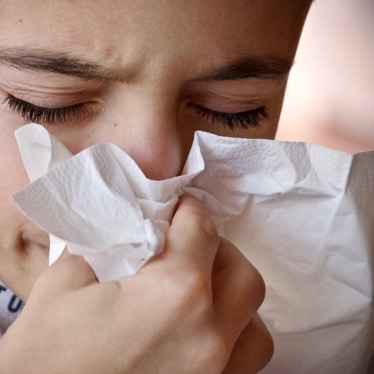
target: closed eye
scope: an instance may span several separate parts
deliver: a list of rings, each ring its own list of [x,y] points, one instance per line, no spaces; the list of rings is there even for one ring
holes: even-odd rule
[[[17,98],[9,94],[8,93],[3,101],[3,104],[7,104],[8,107],[23,118],[27,122],[44,123],[42,124],[50,125],[57,124],[65,122],[70,119],[77,117],[87,110],[87,104],[80,103],[70,106],[58,108],[47,108],[38,106]]]
[[[221,112],[214,110],[209,109],[195,104],[191,104],[199,115],[204,118],[210,121],[213,125],[217,125],[228,128],[233,131],[239,129],[247,129],[250,127],[260,127],[260,121],[269,118],[268,109],[264,106],[259,107],[255,109],[242,112],[235,113]]]

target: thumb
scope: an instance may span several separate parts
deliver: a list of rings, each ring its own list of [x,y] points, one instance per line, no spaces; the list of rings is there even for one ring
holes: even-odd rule
[[[49,267],[40,274],[35,286],[45,288],[43,292],[47,292],[51,294],[56,293],[60,293],[84,287],[98,282],[95,274],[90,266],[83,257],[72,254],[65,248],[60,257]]]

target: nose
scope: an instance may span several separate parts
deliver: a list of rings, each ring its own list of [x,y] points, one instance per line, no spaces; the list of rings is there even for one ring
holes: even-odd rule
[[[75,141],[79,149],[74,147],[73,153],[98,142],[109,141],[115,144],[125,151],[139,166],[147,178],[155,180],[161,180],[171,178],[180,174],[193,140],[193,130],[185,124],[178,114],[178,105],[169,99],[154,96],[147,99],[136,97],[132,100],[128,96],[125,104],[123,101],[104,109],[100,124],[93,126],[88,126],[89,130],[88,136],[84,147],[82,141]]]
[[[188,139],[191,137],[182,130],[179,125],[177,116],[169,110],[163,113],[159,110],[152,110],[149,106],[147,110],[127,118],[125,123],[117,124],[116,131],[117,136],[113,141],[130,155],[141,169],[148,179],[159,180],[170,178],[179,175],[183,167],[187,154],[187,147],[192,142]]]

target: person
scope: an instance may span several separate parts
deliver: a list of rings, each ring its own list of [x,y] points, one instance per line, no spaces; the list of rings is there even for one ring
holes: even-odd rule
[[[179,175],[197,129],[225,136],[249,138],[274,138],[288,78],[302,29],[311,1],[213,0],[178,2],[167,0],[155,2],[131,0],[31,2],[1,0],[0,77],[1,171],[5,177],[1,180],[0,280],[26,303],[20,315],[3,336],[0,345],[0,359],[5,372],[138,373],[158,372],[215,373],[255,373],[269,361],[273,350],[271,338],[256,312],[264,298],[264,284],[260,275],[235,246],[219,236],[200,203],[190,196],[182,197],[173,219],[163,252],[133,276],[114,282],[99,284],[89,267],[82,259],[67,253],[54,265],[47,269],[48,237],[17,210],[10,195],[28,183],[14,137],[14,129],[30,122],[41,123],[74,153],[100,141],[110,141],[124,149],[137,163],[148,178],[159,180]]]

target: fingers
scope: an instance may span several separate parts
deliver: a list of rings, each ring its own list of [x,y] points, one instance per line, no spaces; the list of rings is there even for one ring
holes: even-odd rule
[[[236,339],[260,306],[264,298],[265,292],[265,288],[263,280],[258,272],[235,246],[225,239],[221,238],[213,270],[212,284],[214,300],[214,305],[219,323],[223,326],[226,326]]]
[[[206,284],[213,294],[213,306],[216,316],[218,325],[222,326],[231,333],[233,342],[235,341],[259,307],[263,300],[265,292],[264,282],[257,271],[233,244],[224,239],[220,239],[213,223],[204,211],[200,202],[188,194],[181,197],[168,234],[164,253],[144,268],[145,272],[155,270],[154,264],[158,264],[163,267],[165,274],[180,276],[189,279],[193,277],[198,281],[194,284]],[[205,279],[207,282],[198,282]]]
[[[34,288],[42,288],[44,292],[50,294],[48,295],[69,291],[87,286],[97,282],[97,279],[93,271],[83,257],[71,254],[66,248],[58,260],[43,272],[37,281]]]
[[[228,363],[222,374],[253,374],[259,372],[270,360],[274,351],[274,344],[271,336],[265,325],[257,314],[255,314],[243,331],[235,344]]]
[[[219,242],[219,238],[214,224],[206,214],[200,202],[190,195],[183,195],[180,199],[176,212],[173,218],[171,226],[167,235],[165,249],[162,260],[171,266],[186,270],[201,272],[210,278],[215,257]]]

